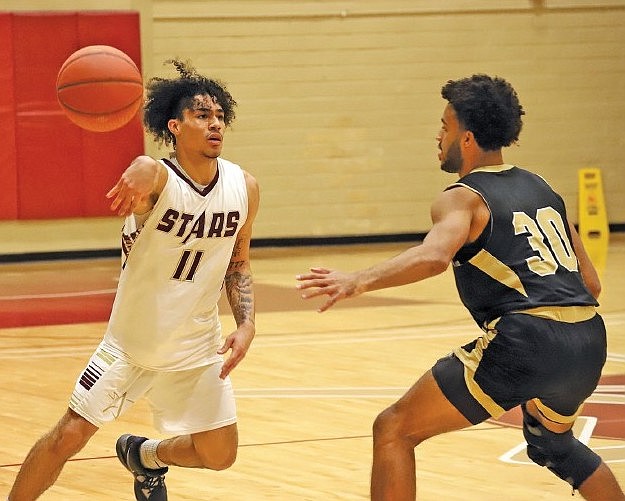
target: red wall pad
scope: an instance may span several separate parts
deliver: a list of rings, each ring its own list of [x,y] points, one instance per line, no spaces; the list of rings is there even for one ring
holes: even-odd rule
[[[83,46],[99,44],[114,46],[129,54],[140,69],[140,50],[139,17],[137,12],[75,12],[43,13],[12,13],[13,34],[14,84],[16,115],[15,138],[16,148],[18,219],[40,219],[111,215],[105,195],[131,160],[143,152],[143,135],[139,116],[117,131],[102,133],[89,132],[73,124],[63,113],[56,99],[55,84],[58,70],[69,55]]]
[[[12,35],[12,16],[7,13],[0,13],[0,121],[3,125],[3,132],[0,136],[0,219],[16,219],[18,214],[17,197],[17,169],[15,135],[15,102],[13,88],[13,75],[14,69]]]
[[[55,14],[13,14],[13,35],[15,70],[14,85],[16,108],[16,137],[18,184],[18,218],[25,219],[80,216],[83,212],[82,188],[82,148],[80,131],[75,128],[69,128],[56,100],[55,82],[58,69],[66,58],[65,54],[78,44],[76,29],[76,15],[71,13]]]

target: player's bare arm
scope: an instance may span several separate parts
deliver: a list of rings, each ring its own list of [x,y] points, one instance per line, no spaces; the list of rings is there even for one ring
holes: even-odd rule
[[[231,349],[230,357],[224,363],[220,377],[225,378],[238,364],[246,354],[255,334],[255,307],[253,285],[253,280],[250,263],[250,247],[253,222],[257,213],[259,204],[259,189],[256,180],[249,174],[245,173],[248,196],[248,215],[245,223],[239,232],[233,250],[232,256],[224,278],[224,283],[227,297],[236,323],[237,329],[226,338],[218,353],[224,354]]]
[[[488,212],[479,196],[465,188],[456,188],[441,193],[432,205],[431,214],[433,225],[421,245],[413,246],[402,253],[386,261],[366,269],[350,273],[342,272],[325,268],[311,268],[310,273],[297,276],[299,290],[305,290],[301,296],[306,299],[322,295],[328,296],[328,300],[317,311],[325,311],[339,300],[356,296],[369,291],[403,285],[423,280],[441,273],[446,270],[454,255],[462,245],[477,238],[483,229],[488,219]]]
[[[126,216],[132,213],[143,214],[151,210],[163,189],[167,180],[167,171],[160,162],[148,156],[143,155],[135,158],[130,165],[124,172],[116,184],[107,194],[107,198],[113,199],[110,208],[121,216]]]
[[[578,260],[579,270],[585,285],[594,298],[598,300],[601,290],[601,285],[599,276],[586,251],[580,237],[572,223],[569,222],[569,226],[573,247]]]

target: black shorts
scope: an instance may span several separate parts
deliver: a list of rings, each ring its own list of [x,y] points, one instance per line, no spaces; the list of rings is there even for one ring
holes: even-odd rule
[[[529,400],[535,399],[541,413],[550,420],[561,423],[569,423],[575,420],[584,400],[590,396],[597,386],[607,354],[605,326],[600,315],[595,314],[586,320],[572,322],[517,312],[505,315],[493,322],[481,337],[437,361],[432,370],[435,379],[448,400],[474,425],[490,417],[498,417],[508,410]]]

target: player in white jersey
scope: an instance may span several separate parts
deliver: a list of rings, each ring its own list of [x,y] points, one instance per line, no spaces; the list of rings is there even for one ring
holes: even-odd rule
[[[120,436],[115,447],[121,463],[133,473],[136,500],[162,501],[168,499],[164,479],[169,465],[222,470],[234,464],[238,445],[235,403],[229,375],[246,354],[255,334],[253,288],[249,254],[253,222],[260,202],[257,181],[239,166],[221,158],[224,130],[233,121],[236,102],[220,82],[201,76],[187,64],[173,60],[180,77],[169,79],[153,78],[148,84],[143,123],[156,140],[175,147],[171,158],[157,161],[145,155],[135,159],[108,194],[112,210],[126,217],[122,237],[122,271],[110,319],[102,341],[79,376],[67,410],[56,425],[32,447],[17,476],[8,499],[12,501],[30,501],[37,498],[55,482],[67,460],[81,450],[100,427],[122,415],[139,397],[148,399],[156,429],[173,437],[159,441],[128,434]],[[222,339],[217,303],[224,288],[238,328]]]

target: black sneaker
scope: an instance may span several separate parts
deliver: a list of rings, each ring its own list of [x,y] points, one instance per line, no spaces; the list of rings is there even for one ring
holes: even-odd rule
[[[139,451],[141,444],[148,439],[145,437],[140,437],[128,434],[125,434],[118,438],[116,445],[116,449],[117,455],[120,461],[134,476],[134,490],[136,501],[167,501],[167,490],[165,484],[165,475],[168,471],[168,467],[153,469],[147,468],[142,465],[140,458]]]

